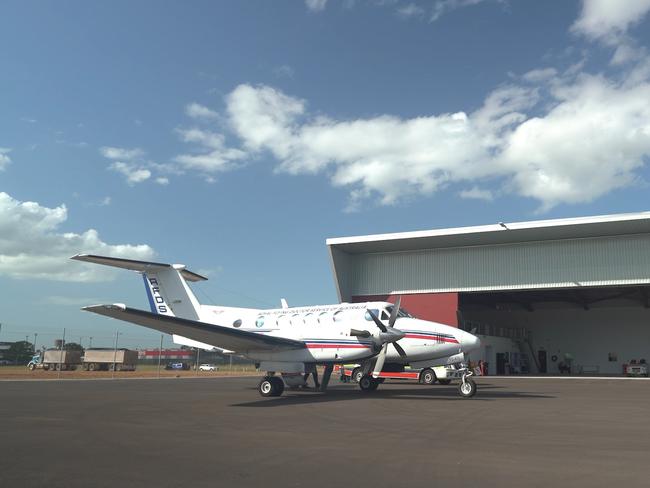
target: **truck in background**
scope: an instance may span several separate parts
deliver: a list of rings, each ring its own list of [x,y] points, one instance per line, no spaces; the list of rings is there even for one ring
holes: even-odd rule
[[[82,359],[83,369],[86,371],[135,371],[136,365],[138,358],[138,352],[133,350],[126,349],[98,348],[86,349]]]
[[[39,369],[48,370],[75,370],[78,365],[81,364],[81,352],[77,350],[48,349],[33,356],[27,366],[31,370]]]

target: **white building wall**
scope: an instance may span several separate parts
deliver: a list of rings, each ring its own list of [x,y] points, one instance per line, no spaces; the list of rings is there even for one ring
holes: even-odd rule
[[[529,242],[484,246],[430,249],[414,251],[362,254],[340,255],[335,257],[336,272],[343,301],[354,295],[368,295],[395,292],[437,292],[551,288],[555,287],[600,286],[650,283],[650,233],[609,237]]]
[[[463,313],[465,319],[506,327],[523,327],[531,331],[534,352],[543,347],[547,352],[548,373],[559,373],[557,366],[567,352],[573,356],[573,373],[577,373],[580,366],[590,369],[596,365],[600,374],[622,374],[622,365],[632,360],[644,358],[650,362],[650,310],[642,307],[624,307],[600,307],[587,310],[575,308],[554,308],[538,309],[532,312],[520,310],[506,311],[468,311]],[[508,352],[508,345],[512,341],[497,344],[504,350],[494,350],[491,358],[481,358],[495,362],[494,352]],[[617,357],[617,361],[609,361],[610,352]],[[495,371],[496,363],[490,362],[490,372]],[[484,348],[488,342],[483,341],[482,351],[478,355],[485,355]],[[531,369],[535,372],[534,359],[530,357]],[[559,357],[555,363],[551,359],[553,354]]]

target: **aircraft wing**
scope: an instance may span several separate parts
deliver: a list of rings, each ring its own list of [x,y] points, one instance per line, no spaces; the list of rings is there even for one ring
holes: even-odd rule
[[[277,337],[196,321],[170,316],[157,314],[137,309],[129,308],[122,304],[114,304],[112,305],[97,305],[84,307],[83,310],[136,324],[169,334],[175,334],[207,344],[241,353],[249,351],[274,351],[300,349],[307,347],[304,342],[285,338]]]

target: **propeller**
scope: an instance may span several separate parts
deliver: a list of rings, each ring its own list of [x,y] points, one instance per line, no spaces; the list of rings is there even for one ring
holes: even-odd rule
[[[383,345],[377,357],[372,374],[373,378],[377,378],[382,371],[386,356],[388,346],[391,342],[401,357],[406,357],[406,354],[402,347],[397,344],[397,341],[404,337],[405,333],[393,327],[398,316],[401,301],[401,297],[398,297],[391,312],[388,323],[388,327],[385,326],[371,310],[367,310],[370,316],[381,332],[376,336]]]

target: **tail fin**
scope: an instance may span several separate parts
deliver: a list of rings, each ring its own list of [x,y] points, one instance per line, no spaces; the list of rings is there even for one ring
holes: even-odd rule
[[[146,290],[152,312],[164,315],[169,315],[192,320],[200,320],[200,305],[186,281],[194,282],[208,279],[186,269],[184,265],[140,261],[102,256],[80,254],[72,257],[71,259],[127,269],[139,272],[143,275]]]

